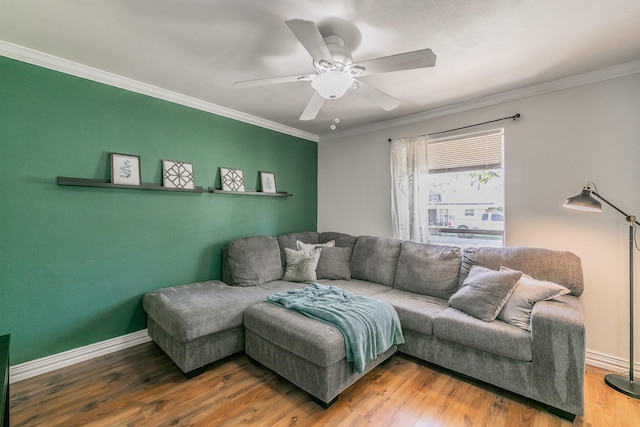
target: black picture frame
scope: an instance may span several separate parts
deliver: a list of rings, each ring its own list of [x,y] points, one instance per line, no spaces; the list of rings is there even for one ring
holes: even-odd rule
[[[111,184],[123,185],[140,186],[141,182],[141,175],[140,156],[127,154],[115,153],[110,153],[111,167]]]
[[[266,171],[259,171],[260,180],[261,186],[261,191],[264,193],[277,193],[277,188],[275,176],[275,173]]]

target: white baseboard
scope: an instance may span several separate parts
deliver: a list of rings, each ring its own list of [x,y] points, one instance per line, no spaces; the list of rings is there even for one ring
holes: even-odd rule
[[[615,373],[623,373],[627,375],[629,374],[629,360],[622,359],[615,356],[610,355],[594,351],[586,350],[586,364],[611,371]],[[636,362],[634,364],[634,379],[636,376],[640,379],[640,363]]]
[[[136,332],[49,356],[20,364],[10,367],[10,382],[13,383],[91,359],[151,341],[146,329]],[[586,364],[618,373],[629,373],[629,361],[624,359],[594,351],[586,350]],[[640,363],[634,363],[634,376],[640,377]]]
[[[67,351],[31,361],[16,365],[10,367],[10,382],[13,383],[78,363],[144,343],[151,341],[146,329],[92,344]]]

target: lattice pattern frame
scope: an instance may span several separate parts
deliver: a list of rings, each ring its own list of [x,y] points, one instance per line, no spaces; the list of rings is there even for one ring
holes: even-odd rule
[[[220,171],[221,185],[223,191],[228,191],[245,192],[245,186],[243,172],[241,169],[232,168],[220,167]]]
[[[193,164],[179,161],[162,160],[163,172],[163,186],[168,188],[187,189],[195,189],[194,179]]]

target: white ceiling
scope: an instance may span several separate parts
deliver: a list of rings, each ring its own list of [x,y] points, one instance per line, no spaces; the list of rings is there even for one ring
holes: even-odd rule
[[[326,135],[335,116],[340,118],[337,133],[369,126],[377,122],[396,119],[597,70],[640,60],[640,0],[213,0],[50,0],[0,0],[0,41],[33,50],[130,79],[314,135]],[[326,103],[315,121],[304,122],[297,120],[313,92],[308,81],[252,88],[235,88],[234,81],[314,72],[311,58],[283,21],[295,18],[313,20],[323,32],[329,27],[341,33],[350,45],[354,62],[430,47],[437,56],[436,67],[362,77],[362,80],[401,100],[399,108],[387,112],[352,94]]]

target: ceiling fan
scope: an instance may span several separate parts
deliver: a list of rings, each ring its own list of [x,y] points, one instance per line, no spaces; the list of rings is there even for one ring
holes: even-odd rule
[[[311,120],[315,119],[326,99],[338,99],[349,91],[379,106],[387,111],[393,110],[400,104],[399,100],[355,78],[367,75],[420,68],[434,67],[436,59],[435,54],[429,49],[418,50],[369,60],[357,63],[353,63],[350,52],[344,47],[344,39],[337,35],[330,35],[323,37],[314,22],[300,19],[286,20],[287,25],[312,57],[316,74],[284,76],[236,82],[234,86],[243,88],[300,81],[309,81],[315,92],[308,102],[299,120]]]

